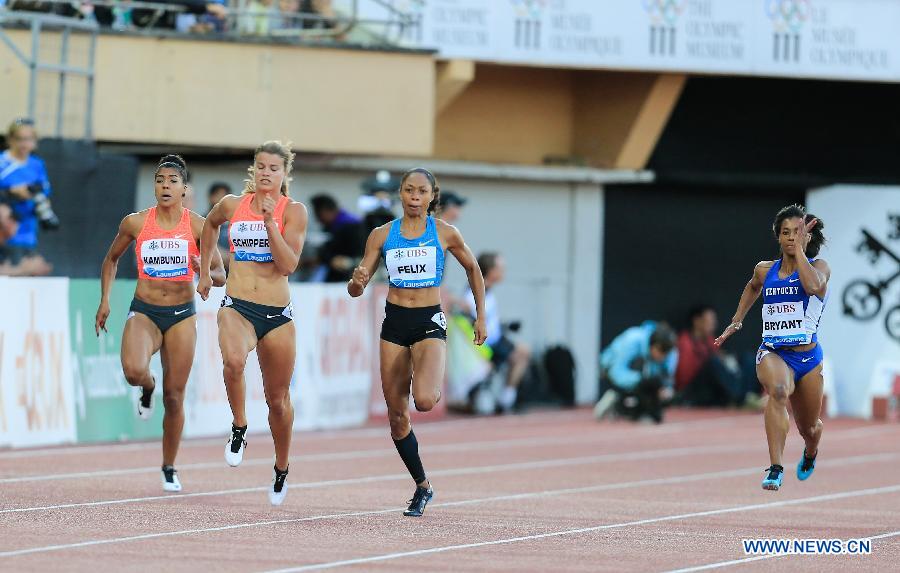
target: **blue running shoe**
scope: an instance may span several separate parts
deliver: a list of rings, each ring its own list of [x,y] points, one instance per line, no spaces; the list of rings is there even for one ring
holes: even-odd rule
[[[803,481],[809,478],[812,474],[815,468],[816,455],[811,458],[807,457],[805,447],[804,449],[803,455],[797,466],[797,476],[798,480]]]
[[[766,471],[768,472],[767,476],[762,483],[762,488],[765,490],[778,491],[782,485],[783,477],[783,466],[775,464],[772,464]]]

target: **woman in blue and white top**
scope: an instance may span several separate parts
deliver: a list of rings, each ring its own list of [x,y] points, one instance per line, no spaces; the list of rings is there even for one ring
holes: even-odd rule
[[[828,297],[829,265],[822,259],[815,258],[825,241],[822,221],[807,213],[797,204],[780,209],[772,227],[781,249],[781,258],[774,261],[762,261],[756,265],[752,278],[745,287],[732,322],[715,342],[718,347],[741,327],[743,318],[762,292],[763,342],[757,353],[757,376],[769,395],[765,411],[765,424],[771,464],[762,483],[763,489],[777,490],[782,486],[783,472],[782,457],[789,426],[789,417],[786,406],[789,398],[798,429],[805,442],[804,453],[797,465],[797,478],[805,481],[813,472],[823,428],[819,415],[822,407],[823,385],[822,367],[823,351],[818,341],[817,330]]]
[[[475,344],[482,345],[486,336],[484,308],[485,289],[483,277],[474,256],[455,227],[430,215],[439,201],[440,191],[434,176],[427,169],[417,168],[406,172],[401,179],[400,189],[403,217],[374,229],[368,237],[364,256],[348,284],[348,292],[353,298],[362,295],[381,258],[385,261],[390,283],[381,334],[380,365],[383,392],[387,404],[391,434],[398,452],[416,484],[416,490],[404,515],[421,516],[434,491],[425,474],[418,452],[418,443],[410,425],[408,397],[411,389],[417,411],[430,411],[441,398],[440,387],[444,379],[446,348],[446,318],[441,310],[440,288],[446,252],[452,253],[465,270],[476,302]]]

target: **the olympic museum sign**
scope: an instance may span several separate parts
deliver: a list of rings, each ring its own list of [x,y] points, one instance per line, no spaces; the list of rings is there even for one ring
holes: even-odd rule
[[[472,59],[477,61],[560,67],[643,70],[890,81],[900,81],[900,1],[894,0],[398,0],[394,3],[415,16],[419,22],[405,36],[406,45],[438,50],[439,57]],[[363,10],[377,10],[373,3],[363,3]]]

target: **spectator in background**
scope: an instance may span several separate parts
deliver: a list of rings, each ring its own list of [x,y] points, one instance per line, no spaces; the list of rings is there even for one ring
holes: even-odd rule
[[[594,413],[598,420],[615,411],[635,421],[648,417],[658,424],[663,421],[663,407],[673,394],[674,375],[677,365],[676,334],[665,322],[644,321],[640,326],[629,328],[613,340],[601,354],[600,361],[602,387],[607,388],[596,405]]]
[[[206,214],[210,212],[214,206],[220,202],[226,196],[232,194],[232,190],[229,184],[224,182],[219,181],[211,184],[208,191],[208,207]],[[230,259],[229,225],[230,221],[225,221],[220,227],[219,236],[217,242],[217,247],[223,259],[227,271]]]
[[[317,18],[308,18],[303,20],[302,25],[303,29],[330,29],[335,28],[336,24],[335,19],[336,15],[332,5],[332,0],[301,0],[300,5],[300,13],[315,16]]]
[[[393,221],[396,217],[393,209],[400,185],[399,179],[395,178],[386,170],[379,170],[374,176],[363,181],[361,185],[363,192],[357,200],[357,208],[362,215],[361,232],[359,236],[359,249],[364,252],[366,241],[369,235],[375,228]],[[387,273],[384,265],[379,265],[371,281],[377,283],[387,283]]]
[[[485,343],[492,351],[491,361],[495,372],[507,365],[506,380],[503,389],[497,400],[502,411],[510,411],[515,404],[519,386],[526,372],[531,354],[530,348],[525,343],[515,342],[508,337],[501,322],[499,307],[494,288],[505,278],[505,262],[499,254],[494,252],[484,252],[478,256],[477,261],[484,278],[486,292],[485,299],[485,316],[487,331]],[[475,317],[475,298],[470,288],[466,294],[465,299],[469,315]],[[507,330],[518,330],[518,323],[512,323]]]
[[[59,225],[59,221],[50,204],[51,189],[44,162],[32,153],[36,149],[37,137],[33,121],[29,119],[17,119],[7,129],[7,143],[9,147],[0,157],[0,203],[5,203],[18,225],[15,232],[0,249],[0,263],[7,262],[17,266],[24,258],[35,254],[38,242],[38,227],[45,229],[56,229]]]
[[[22,258],[20,262],[16,264],[8,262],[0,262],[0,275],[7,276],[41,276],[49,274],[52,270],[52,266],[47,263],[41,256],[36,254]],[[8,239],[16,235],[18,228],[18,223],[13,216],[12,209],[6,204],[0,203],[0,251]]]
[[[272,30],[297,30],[302,29],[303,21],[300,17],[300,8],[301,0],[279,0],[278,4],[279,12],[279,17],[272,23]]]
[[[467,200],[454,192],[441,190],[437,211],[435,216],[452,225],[456,225]],[[453,273],[458,270],[452,266],[444,269],[444,280],[441,286],[441,300],[445,313],[461,312],[467,310],[467,305],[466,301],[453,293],[448,285],[452,284]]]
[[[363,249],[359,239],[361,232],[361,220],[340,207],[336,200],[330,195],[323,193],[313,196],[310,200],[315,218],[329,237],[319,250],[319,261],[326,269],[324,278],[325,282],[346,282],[350,280],[354,268],[363,255]]]
[[[244,34],[262,36],[267,36],[278,18],[279,6],[272,0],[252,0],[247,4],[246,13],[241,16],[239,20],[239,30]]]
[[[456,225],[457,222],[466,203],[467,199],[458,195],[452,191],[446,191],[442,190],[438,205],[437,216],[441,219],[450,224]]]
[[[760,397],[753,389],[756,382],[755,372],[749,382],[735,357],[714,346],[714,334],[718,327],[717,313],[710,305],[699,305],[692,308],[689,313],[689,328],[681,333],[678,338],[678,364],[675,376],[675,388],[678,393],[677,402],[689,406],[711,407],[742,406],[752,409],[760,409]]]

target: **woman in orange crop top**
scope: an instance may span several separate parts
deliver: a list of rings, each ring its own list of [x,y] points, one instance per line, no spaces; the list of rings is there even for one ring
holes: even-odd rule
[[[101,299],[95,321],[95,331],[99,337],[100,330],[106,331],[106,323],[110,313],[109,298],[119,259],[134,240],[138,267],[138,282],[122,336],[121,359],[124,375],[130,385],[143,389],[137,407],[138,416],[145,420],[151,419],[156,381],[149,369],[150,359],[157,351],[161,352],[163,371],[163,451],[162,482],[164,491],[181,491],[181,485],[174,467],[184,422],[183,404],[184,392],[194,357],[196,338],[196,326],[193,285],[194,274],[199,267],[199,240],[204,221],[203,217],[183,207],[183,199],[186,193],[186,163],[178,155],[167,155],[160,160],[155,175],[156,206],[127,216],[122,221],[117,234],[103,262],[101,274]],[[225,285],[225,274],[221,258],[216,252],[211,275],[216,286]]]
[[[244,192],[241,196],[227,195],[210,212],[202,231],[200,276],[197,291],[205,300],[213,283],[209,269],[215,253],[220,226],[229,220],[229,239],[231,256],[225,296],[218,314],[219,342],[223,360],[225,385],[233,416],[231,435],[225,446],[225,461],[233,468],[241,463],[246,444],[246,430],[244,370],[248,354],[256,348],[269,412],[268,420],[275,447],[275,462],[269,498],[272,505],[281,505],[287,492],[286,481],[294,414],[290,393],[296,350],[296,336],[287,278],[297,267],[305,238],[308,216],[306,207],[288,196],[289,177],[294,156],[289,145],[269,140],[256,149]]]

